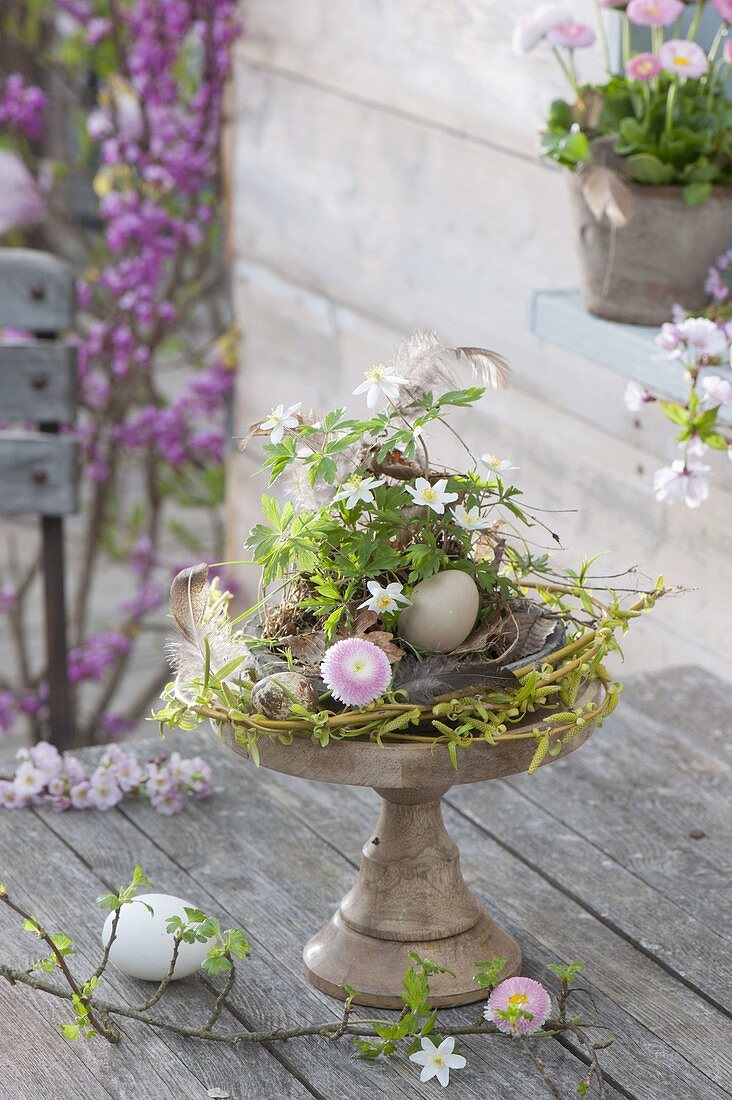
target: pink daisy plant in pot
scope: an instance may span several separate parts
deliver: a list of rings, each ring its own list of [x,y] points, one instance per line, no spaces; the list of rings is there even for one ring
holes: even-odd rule
[[[330,922],[305,946],[305,968],[313,985],[342,998],[345,983],[358,990],[359,1002],[398,1008],[408,952],[426,948],[441,970],[434,976],[434,1003],[446,1005],[481,999],[473,974],[475,959],[506,958],[504,977],[519,972],[520,947],[490,919],[462,878],[456,846],[445,831],[439,799],[452,784],[486,780],[541,766],[580,747],[618,702],[618,688],[604,662],[619,647],[618,636],[664,592],[663,582],[642,590],[632,576],[615,592],[585,564],[562,571],[536,546],[552,534],[541,517],[523,504],[509,457],[473,453],[453,427],[466,460],[458,469],[434,456],[432,432],[506,382],[509,369],[500,355],[481,348],[445,346],[432,332],[419,332],[403,343],[389,363],[371,367],[353,393],[359,408],[316,414],[284,401],[252,425],[248,441],[259,440],[273,492],[262,497],[263,518],[249,534],[247,562],[261,569],[261,597],[253,608],[232,616],[228,595],[209,583],[205,564],[179,572],[171,588],[171,614],[179,632],[170,649],[174,675],[156,717],[162,728],[195,726],[207,719],[227,749],[269,769],[320,781],[374,787],[381,797],[381,818],[363,850],[361,873]]]
[[[551,50],[568,82],[570,95],[552,102],[542,136],[542,155],[567,168],[586,307],[606,319],[650,325],[662,322],[678,300],[694,311],[703,307],[702,278],[732,225],[732,107],[728,92],[732,55],[728,34],[731,15],[729,0],[708,0],[686,5],[680,0],[599,0],[597,30],[572,18],[564,7],[546,4],[516,26],[513,45],[520,54],[535,49]],[[603,53],[606,77],[598,83],[583,77],[582,51],[597,44]],[[717,27],[709,48],[703,48],[697,38],[705,8]]]

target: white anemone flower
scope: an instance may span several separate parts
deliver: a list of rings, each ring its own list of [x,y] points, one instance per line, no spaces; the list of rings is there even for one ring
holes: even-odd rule
[[[367,408],[375,408],[382,394],[387,400],[394,401],[398,396],[400,386],[406,384],[407,380],[390,372],[390,368],[381,363],[365,371],[365,381],[353,390],[353,395],[367,394]]]
[[[487,529],[492,525],[492,521],[488,517],[482,516],[478,507],[474,507],[470,509],[466,509],[464,505],[458,505],[453,511],[454,516],[458,524],[466,531],[474,531]]]
[[[371,597],[359,605],[359,609],[366,608],[379,614],[392,611],[398,610],[400,602],[406,605],[410,603],[409,599],[403,594],[402,585],[397,582],[392,582],[383,587],[378,581],[368,581],[367,587]]]
[[[458,498],[458,493],[446,491],[447,479],[441,479],[433,485],[425,478],[421,477],[416,479],[414,486],[405,485],[405,490],[412,495],[415,504],[428,507],[437,514],[444,514],[446,504],[451,503]]]
[[[498,474],[502,474],[507,471],[520,469],[512,465],[510,461],[488,453],[479,456],[481,461],[492,473]]]
[[[420,1081],[424,1083],[435,1077],[444,1088],[449,1084],[450,1069],[463,1069],[466,1064],[466,1057],[454,1054],[455,1038],[451,1036],[443,1040],[438,1047],[426,1036],[421,1039],[422,1049],[410,1055],[410,1060],[423,1067],[420,1076]]]
[[[657,470],[654,476],[653,486],[657,500],[670,504],[682,499],[689,508],[697,508],[708,498],[710,477],[709,476],[710,467],[701,463],[688,462],[678,458],[669,466]]]
[[[301,401],[285,409],[283,403],[271,410],[268,419],[260,424],[260,429],[265,432],[270,432],[270,439],[273,444],[279,444],[282,440],[285,430],[296,427],[299,422],[295,415],[301,407]]]
[[[334,503],[345,500],[347,508],[352,509],[360,502],[368,504],[372,503],[374,499],[373,494],[374,489],[384,484],[383,480],[371,477],[364,478],[355,474],[342,483],[340,490],[333,498]]]
[[[512,37],[512,46],[515,53],[522,55],[531,52],[542,40],[549,30],[561,23],[573,20],[573,14],[561,4],[543,4],[536,8],[532,14],[519,20],[514,26]]]

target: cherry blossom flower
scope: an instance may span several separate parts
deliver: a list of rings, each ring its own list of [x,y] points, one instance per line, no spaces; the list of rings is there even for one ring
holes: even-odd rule
[[[99,810],[107,810],[123,799],[123,793],[115,779],[112,768],[98,767],[91,776],[89,794],[92,805]]]
[[[454,1054],[455,1038],[451,1036],[443,1040],[438,1047],[427,1036],[421,1039],[422,1049],[413,1053],[409,1056],[410,1060],[423,1067],[420,1076],[420,1081],[424,1083],[435,1077],[444,1088],[449,1084],[450,1069],[463,1069],[466,1064],[466,1057]]]
[[[371,477],[364,478],[355,474],[342,483],[341,489],[333,498],[334,503],[345,500],[347,509],[352,509],[360,502],[367,504],[374,503],[373,490],[384,484],[383,480]]]
[[[445,510],[445,504],[454,502],[458,497],[458,493],[446,491],[447,479],[440,479],[433,485],[425,478],[421,477],[416,479],[415,486],[405,485],[405,490],[411,494],[415,504],[428,507],[437,514],[443,514]]]
[[[7,149],[0,147],[0,236],[17,227],[29,226],[39,221],[45,213],[45,204],[35,180],[22,160],[14,153]]]
[[[670,504],[682,499],[689,508],[698,508],[709,496],[710,467],[701,463],[688,462],[683,459],[676,459],[669,466],[658,469],[654,475],[653,484],[656,500]]]
[[[367,408],[375,408],[382,394],[387,400],[393,401],[398,397],[399,389],[407,380],[390,372],[390,368],[381,363],[365,371],[365,380],[353,390],[353,395],[367,394]]]
[[[552,27],[572,19],[571,12],[562,5],[550,3],[541,5],[530,15],[517,21],[513,28],[512,44],[514,51],[518,54],[526,54],[533,50],[545,37],[547,33]]]
[[[708,61],[707,56],[703,49],[695,42],[683,39],[672,39],[662,44],[659,55],[662,67],[666,72],[675,73],[683,77],[698,78],[706,74],[708,67]]]
[[[661,71],[661,64],[659,59],[653,53],[639,53],[628,60],[625,67],[626,75],[631,79],[643,82],[647,81],[658,75]]]
[[[6,780],[0,780],[0,805],[7,809],[12,809],[21,808],[25,803],[24,799],[18,792],[13,782]]]
[[[692,317],[683,320],[673,325],[665,324],[656,339],[672,359],[679,359],[688,367],[704,362],[708,363],[722,357],[727,359],[728,339],[724,330],[707,317]]]
[[[352,637],[336,643],[328,649],[320,667],[323,679],[332,696],[346,705],[364,707],[383,695],[390,683],[392,674],[391,667],[384,651],[364,638]]]
[[[541,984],[530,978],[518,976],[503,981],[493,990],[484,1011],[484,1017],[493,1022],[502,1033],[518,1036],[528,1035],[540,1030],[548,1018],[551,1005],[549,993]]]
[[[628,411],[635,412],[641,411],[644,405],[655,401],[655,398],[645,387],[635,380],[628,381],[628,383],[624,392],[624,402]]]
[[[283,403],[271,410],[269,418],[260,424],[260,429],[265,432],[270,432],[270,439],[273,444],[279,444],[282,440],[286,429],[296,428],[299,422],[295,414],[301,409],[301,401],[285,409]]]
[[[507,471],[512,470],[518,470],[519,468],[511,464],[510,460],[506,460],[492,454],[486,453],[480,456],[480,461],[493,473],[498,474],[502,474]]]
[[[573,21],[567,21],[556,25],[547,32],[546,39],[548,45],[554,48],[561,47],[572,50],[592,46],[596,40],[596,36],[592,27],[587,24]]]
[[[666,352],[673,352],[677,350],[681,342],[681,338],[676,323],[664,322],[655,338],[655,342]]]
[[[630,0],[627,9],[627,15],[631,22],[637,25],[653,27],[665,27],[670,25],[684,12],[684,4],[679,0]]]
[[[492,525],[492,521],[486,516],[482,516],[478,507],[474,507],[470,509],[466,509],[464,505],[458,505],[453,510],[453,514],[458,524],[467,531],[483,530],[488,528]]]
[[[701,383],[702,398],[704,403],[711,406],[716,406],[728,404],[732,401],[732,384],[728,380],[716,375],[710,375],[702,378]]]
[[[397,610],[399,603],[406,605],[410,603],[409,599],[403,594],[402,585],[396,581],[383,586],[378,581],[369,581],[366,586],[371,594],[370,598],[360,604],[359,608],[366,608],[379,614]]]
[[[29,760],[20,764],[16,772],[14,783],[17,793],[24,797],[30,797],[39,793],[45,785],[46,781],[46,777],[40,769]]]

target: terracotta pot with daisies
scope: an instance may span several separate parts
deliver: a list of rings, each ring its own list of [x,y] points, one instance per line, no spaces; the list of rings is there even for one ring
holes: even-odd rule
[[[488,454],[475,457],[464,442],[465,469],[442,467],[429,448],[431,428],[506,381],[507,366],[500,356],[479,348],[449,348],[427,331],[406,341],[390,364],[371,368],[356,392],[366,410],[350,416],[343,407],[316,417],[285,401],[253,426],[249,437],[263,439],[264,466],[283,492],[262,498],[263,518],[247,539],[248,556],[262,569],[262,598],[253,609],[232,618],[229,599],[201,564],[180,572],[171,588],[171,612],[179,632],[171,650],[175,679],[166,687],[158,717],[162,728],[192,728],[207,718],[226,748],[264,767],[307,779],[374,788],[381,798],[380,818],[363,849],[360,874],[329,923],[308,942],[304,954],[306,972],[313,985],[342,998],[345,984],[357,990],[360,1003],[400,1007],[401,979],[411,950],[446,968],[431,981],[432,1004],[449,1005],[479,1000],[484,992],[474,980],[474,963],[497,956],[505,958],[504,976],[519,973],[521,949],[491,918],[463,880],[457,847],[445,830],[439,803],[450,787],[534,770],[579,748],[614,708],[620,690],[606,669],[604,659],[619,647],[615,638],[664,591],[639,591],[631,582],[615,593],[584,564],[560,572],[535,544],[550,533],[541,517],[522,506],[511,461]],[[463,367],[474,370],[472,386],[459,378]]]
[[[542,138],[542,153],[567,169],[585,302],[591,313],[611,320],[650,325],[661,324],[677,302],[694,311],[704,306],[703,279],[711,262],[732,231],[732,110],[726,87],[732,61],[732,42],[727,36],[732,13],[732,0],[713,0],[687,5],[677,0],[600,0],[600,8],[616,10],[599,14],[598,34],[588,25],[574,21],[562,5],[545,5],[515,26],[514,48],[523,54],[537,46],[551,49],[570,85],[571,97],[553,101]],[[599,37],[607,69],[607,80],[592,84],[580,78],[576,61],[577,51],[594,45]],[[720,23],[708,51],[695,40],[705,6],[714,11]],[[622,58],[617,66],[612,65],[605,18],[618,22]]]

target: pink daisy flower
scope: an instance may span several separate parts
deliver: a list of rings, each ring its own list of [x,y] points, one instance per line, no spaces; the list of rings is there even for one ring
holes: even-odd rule
[[[671,25],[684,11],[684,4],[679,0],[630,0],[627,9],[628,16],[631,22],[637,25],[656,27],[663,27]]]
[[[724,22],[732,23],[732,0],[712,0],[712,4]]]
[[[484,1017],[488,1020],[494,1022],[497,1028],[505,1034],[518,1035],[529,1035],[541,1029],[549,1015],[551,1005],[549,993],[541,984],[532,979],[519,976],[504,980],[493,990],[484,1011]]]
[[[723,56],[724,60],[728,65],[732,65],[732,38],[727,38],[725,41],[723,51]]]
[[[596,38],[595,32],[589,25],[572,21],[568,21],[556,25],[549,30],[546,35],[546,41],[552,47],[561,47],[572,49],[592,46]]]
[[[631,79],[645,82],[658,75],[661,71],[661,64],[658,58],[654,54],[648,53],[640,53],[629,59],[626,65],[626,75]]]
[[[338,642],[329,648],[321,664],[321,672],[324,682],[335,699],[349,706],[365,706],[381,696],[386,690],[391,680],[391,667],[385,653],[379,647],[365,639],[353,637]]]
[[[691,78],[698,78],[706,74],[708,67],[708,60],[706,54],[699,45],[692,41],[681,39],[674,39],[666,42],[661,46],[659,54],[662,67],[668,72]]]

